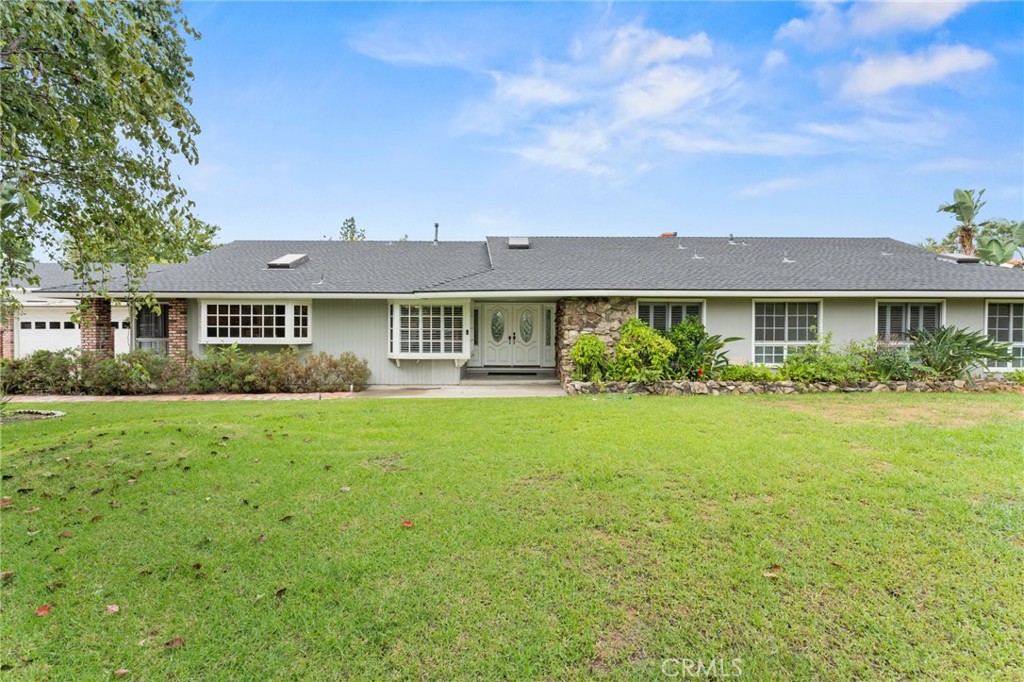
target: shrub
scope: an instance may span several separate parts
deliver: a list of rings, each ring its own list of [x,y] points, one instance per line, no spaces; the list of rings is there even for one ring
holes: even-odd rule
[[[664,335],[674,345],[674,352],[669,362],[672,377],[694,380],[701,379],[705,380],[717,378],[729,364],[724,349],[725,343],[740,340],[737,336],[723,339],[720,335],[709,335],[699,318],[689,317],[674,326]]]
[[[587,381],[598,382],[602,381],[608,366],[607,354],[608,350],[604,342],[597,335],[584,333],[577,338],[570,351],[569,358],[574,367],[572,378],[579,381]]]
[[[988,362],[1011,359],[1010,345],[996,342],[983,333],[954,327],[943,327],[933,331],[917,330],[910,333],[912,344],[910,352],[912,357],[937,377],[948,379],[956,379],[969,374],[971,370],[984,368]]]
[[[1009,381],[1020,385],[1024,385],[1024,369],[1017,369],[1005,375],[1005,379]]]
[[[614,358],[608,369],[608,377],[618,381],[639,382],[654,382],[670,377],[670,361],[676,350],[672,343],[642,321],[634,318],[622,325],[620,338],[614,349]]]
[[[209,348],[203,357],[189,358],[188,391],[194,393],[245,393],[252,392],[252,385],[255,381],[250,355],[242,351],[235,343],[229,346]]]
[[[722,369],[719,379],[723,381],[747,382],[762,381],[778,381],[779,379],[771,369],[762,365],[730,365]]]
[[[366,388],[371,372],[367,363],[350,352],[346,352],[336,358],[325,353],[310,354],[306,357],[299,373],[300,380],[298,384],[303,392],[324,392],[348,390],[351,385],[357,392]]]
[[[929,371],[913,360],[907,347],[880,341],[874,338],[865,342],[859,343],[851,343],[847,351],[861,359],[863,371],[868,379],[884,382],[897,381],[909,381]]]
[[[78,353],[70,349],[59,351],[38,351],[22,359],[4,359],[2,367],[2,380],[5,390],[10,393],[33,394],[71,394],[79,392],[80,388],[78,377]]]
[[[862,359],[852,353],[837,351],[832,348],[831,333],[818,338],[816,343],[791,351],[779,371],[779,376],[786,380],[801,382],[848,383],[866,380],[867,376]]]

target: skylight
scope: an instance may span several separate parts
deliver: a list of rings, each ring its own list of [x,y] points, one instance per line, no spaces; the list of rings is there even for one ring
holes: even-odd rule
[[[278,258],[270,261],[266,264],[269,269],[289,269],[294,268],[308,261],[308,254],[286,254]]]

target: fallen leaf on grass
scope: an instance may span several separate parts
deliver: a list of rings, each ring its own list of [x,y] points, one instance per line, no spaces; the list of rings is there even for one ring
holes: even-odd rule
[[[184,638],[179,637],[170,640],[164,644],[166,648],[171,649],[182,647],[185,643]]]
[[[265,542],[266,538],[265,534],[261,534],[257,539],[258,544],[262,544]]]
[[[111,673],[115,677],[123,677],[129,674],[129,670],[122,668],[115,670]]]
[[[286,593],[287,589],[286,587],[282,587],[275,591],[275,597],[280,598]]]
[[[763,573],[763,576],[769,579],[773,580],[778,578],[778,574],[783,570],[781,565],[776,564],[769,567],[768,570]]]
[[[94,515],[90,520],[90,522],[94,523],[102,519],[102,515]]]
[[[127,485],[134,485],[138,482],[136,478],[128,478],[126,482]]]
[[[16,491],[20,494],[28,494],[32,492],[33,492],[34,488],[20,488]]]
[[[114,508],[118,508],[122,506],[120,502],[115,500],[110,502],[110,506]]]
[[[115,614],[119,613],[120,609],[119,605],[115,604],[111,604],[106,606],[106,613],[111,614]]]
[[[411,520],[406,519],[402,521],[401,525],[405,528],[410,528],[414,527],[414,522]]]
[[[36,609],[35,614],[39,617],[44,617],[48,615],[52,607],[49,605],[43,605]]]
[[[13,579],[15,575],[15,571],[5,571],[0,574],[0,584],[6,584],[10,583]]]
[[[351,487],[349,486],[344,486],[340,488],[340,492],[345,493],[347,493],[351,491]]]
[[[41,508],[39,507],[34,507],[29,509],[28,509],[23,513],[28,514],[32,514],[37,512],[41,510]]]
[[[11,506],[12,502],[11,498],[6,496],[1,499],[0,500],[0,507],[6,507]]]
[[[831,565],[841,568],[845,566],[841,563],[836,561],[830,561]]]
[[[293,515],[289,514],[290,515],[286,515],[279,520],[282,522],[287,522],[293,519]]]
[[[65,586],[64,582],[58,581],[45,585],[47,590],[52,593]]]

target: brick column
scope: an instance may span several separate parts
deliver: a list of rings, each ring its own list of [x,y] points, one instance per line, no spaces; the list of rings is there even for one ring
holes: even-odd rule
[[[168,336],[168,354],[180,362],[184,362],[188,354],[187,299],[171,299],[168,303],[168,318],[167,322]]]
[[[14,336],[15,322],[13,314],[9,313],[0,313],[0,358],[14,358]]]
[[[114,332],[111,326],[111,303],[109,299],[91,298],[85,301],[85,310],[80,314],[81,324],[81,351],[86,352],[98,352],[112,356],[114,352]]]

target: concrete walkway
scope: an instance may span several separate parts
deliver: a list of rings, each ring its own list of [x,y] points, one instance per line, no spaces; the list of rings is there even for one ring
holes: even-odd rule
[[[441,386],[370,386],[363,392],[308,393],[220,394],[157,395],[125,396],[43,395],[17,395],[10,398],[11,404],[98,402],[135,402],[152,401],[156,402],[253,401],[278,401],[395,398],[498,398],[521,397],[557,397],[566,395],[561,386],[544,383],[530,384],[525,382],[504,384]]]

